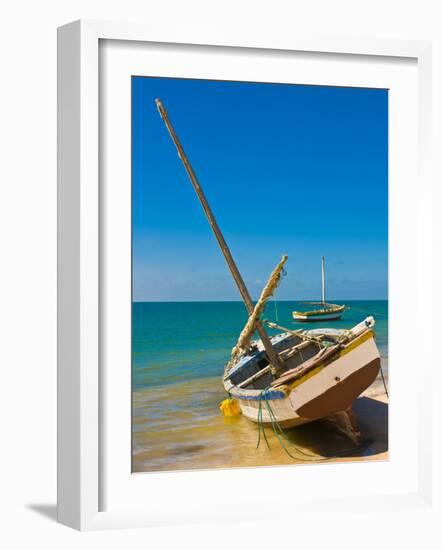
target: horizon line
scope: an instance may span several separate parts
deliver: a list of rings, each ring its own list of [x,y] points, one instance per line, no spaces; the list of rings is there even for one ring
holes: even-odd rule
[[[240,299],[236,300],[132,300],[132,303],[245,303]],[[326,303],[344,302],[361,301],[388,301],[388,298],[358,298],[348,299],[340,298],[333,301],[326,300]],[[293,299],[285,299],[283,300],[271,300],[269,301],[286,302],[295,302],[299,303],[306,302],[321,302],[321,300],[315,299],[305,299],[301,300]],[[251,300],[255,302],[259,300]]]

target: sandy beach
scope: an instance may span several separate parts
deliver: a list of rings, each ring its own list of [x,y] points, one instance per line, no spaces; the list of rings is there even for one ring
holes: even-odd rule
[[[224,395],[219,378],[180,384],[133,392],[133,472],[184,470],[299,464],[378,460],[388,460],[388,400],[380,377],[355,402],[353,408],[359,424],[364,442],[360,449],[356,448],[348,437],[337,429],[336,419],[332,417],[311,423],[286,431],[289,442],[285,443],[292,456],[287,454],[271,428],[266,428],[269,450],[263,438],[257,449],[258,434],[257,425],[243,417],[223,417],[217,408]],[[168,403],[168,408],[163,407],[166,399]]]

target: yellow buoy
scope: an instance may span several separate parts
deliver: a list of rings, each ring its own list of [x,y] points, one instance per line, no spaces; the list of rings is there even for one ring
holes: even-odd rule
[[[241,410],[237,400],[236,400],[232,398],[227,398],[221,402],[219,408],[223,415],[226,416],[232,417],[233,416],[237,416],[241,414]]]

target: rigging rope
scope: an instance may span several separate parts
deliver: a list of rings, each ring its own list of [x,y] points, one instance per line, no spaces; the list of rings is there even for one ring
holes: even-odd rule
[[[380,366],[380,372],[381,376],[385,391],[387,397],[389,398],[389,396],[385,379],[383,371],[382,366]]]
[[[262,322],[271,328],[283,331],[298,336],[302,340],[311,341],[317,343],[322,343],[322,336],[311,336],[307,334],[303,329],[292,330],[267,320],[268,319],[263,319]]]
[[[355,311],[371,315],[377,316],[381,316],[386,318],[389,316],[386,314],[373,312],[364,310],[349,306],[344,306],[349,310],[355,310]]]
[[[275,311],[276,321],[279,322],[278,312],[277,307],[277,302],[275,297],[274,296],[274,301]]]
[[[277,290],[281,284],[283,278],[287,276],[287,271],[283,268],[282,267],[280,274],[280,276],[273,292],[273,297],[275,313],[276,321],[279,322],[279,318],[278,313],[276,296],[275,295]],[[265,304],[264,312],[266,310],[267,306],[267,304]]]

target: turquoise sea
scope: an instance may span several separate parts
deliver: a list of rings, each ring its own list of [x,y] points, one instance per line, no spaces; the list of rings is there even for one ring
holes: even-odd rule
[[[196,378],[220,376],[247,318],[244,304],[240,302],[135,302],[133,306],[133,388],[137,389],[175,383]],[[388,301],[350,301],[345,304],[355,309],[346,310],[342,320],[326,323],[335,328],[350,328],[366,317],[366,311],[375,314],[377,343],[382,354],[387,357],[388,345]],[[263,317],[280,324],[291,329],[319,328],[323,324],[311,323],[299,323],[292,320],[291,312],[295,309],[300,309],[300,304],[292,301],[277,301],[277,311],[272,300],[268,305]]]
[[[133,308],[132,365],[133,409],[133,471],[165,470],[267,464],[270,455],[263,456],[255,448],[256,426],[243,418],[232,420],[230,425],[220,414],[218,404],[225,396],[221,380],[224,366],[247,318],[243,302],[135,302]],[[336,328],[350,328],[372,313],[376,320],[375,332],[378,346],[387,369],[388,345],[388,301],[341,301],[349,307],[341,320],[324,324]],[[291,329],[321,328],[322,323],[299,323],[292,320],[291,311],[303,308],[297,301],[269,301],[263,317]],[[273,457],[270,463],[279,463],[279,459]],[[303,427],[297,429],[301,433]]]

